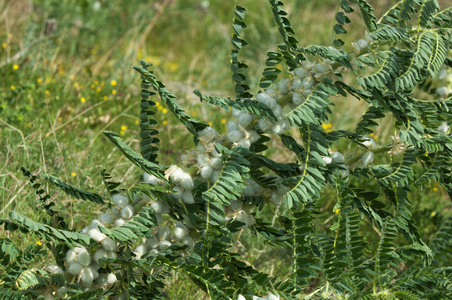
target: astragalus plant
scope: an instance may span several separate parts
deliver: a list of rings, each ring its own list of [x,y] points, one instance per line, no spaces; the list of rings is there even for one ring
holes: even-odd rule
[[[74,232],[54,207],[56,199],[51,200],[31,173],[23,169],[38,196],[38,207],[49,213],[47,219],[38,223],[13,211],[2,223],[7,231],[38,235],[44,243],[23,247],[6,238],[1,241],[2,271],[0,275],[0,294],[8,299],[62,298],[157,299],[166,297],[168,277],[175,272],[184,273],[211,299],[444,299],[452,295],[451,243],[452,219],[444,212],[442,223],[426,236],[414,218],[410,197],[428,192],[428,186],[439,186],[450,194],[452,190],[451,88],[450,84],[452,8],[441,10],[436,0],[401,0],[381,16],[375,16],[372,7],[364,0],[339,0],[333,28],[336,38],[331,46],[303,45],[296,38],[281,1],[269,0],[269,4],[283,41],[274,52],[269,50],[258,88],[250,88],[239,53],[247,43],[241,36],[245,27],[245,7],[235,6],[230,59],[236,97],[209,96],[199,90],[193,91],[205,105],[214,105],[231,113],[225,134],[187,114],[174,96],[153,73],[151,64],[144,61],[134,69],[141,75],[140,154],[128,147],[117,133],[103,133],[143,173],[140,182],[122,190],[106,171],[101,172],[108,193],[101,195],[84,191],[49,174],[43,177],[75,198],[97,203],[104,212],[80,232]],[[283,248],[292,253],[287,274],[270,275],[247,263],[232,247],[240,231],[248,231],[267,241],[266,246]],[[155,118],[157,101],[168,108],[193,137],[196,146],[171,166],[159,163],[159,127]],[[340,130],[329,124],[337,101],[355,103],[353,97],[367,106],[351,130]],[[351,26],[358,28],[363,25],[362,39],[346,44],[339,38]],[[333,194],[334,206],[325,211],[321,203],[325,193]],[[293,161],[275,161],[277,151],[292,152]],[[54,263],[37,269],[37,261],[51,253]],[[349,15],[357,11],[363,22],[352,24]],[[375,140],[376,131],[389,134]],[[281,76],[284,67],[288,76]]]

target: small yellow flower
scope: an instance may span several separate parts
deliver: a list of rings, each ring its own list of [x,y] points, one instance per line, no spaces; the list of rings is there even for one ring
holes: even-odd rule
[[[120,131],[120,135],[125,135],[125,132],[124,131]]]
[[[106,101],[104,100],[108,100],[108,96],[103,96],[103,100]]]
[[[167,119],[166,121],[165,119],[162,123],[162,125],[166,126],[168,123]]]
[[[214,124],[212,122],[208,122],[208,125],[211,126]]]
[[[323,130],[328,133],[329,132],[331,131],[332,125],[331,123],[325,123],[327,124],[323,124],[321,125]]]
[[[75,82],[73,85],[74,88],[79,89],[80,86],[78,82]]]
[[[110,85],[114,87],[115,85],[116,87],[117,83],[115,80],[111,80]]]
[[[51,78],[47,77],[46,79],[46,83],[50,83],[51,82]]]
[[[18,70],[19,69],[19,65],[15,64],[14,63],[13,68],[14,70]]]
[[[93,83],[96,85],[99,85],[100,82],[97,80]]]
[[[40,78],[38,78],[37,81],[37,83],[40,83],[38,84],[42,83],[42,79]]]
[[[432,217],[434,217],[436,214],[436,212],[432,211],[430,215]]]
[[[137,118],[135,121],[136,122],[134,123],[138,125],[139,124],[139,120]]]
[[[162,113],[165,114],[169,111],[165,108],[163,108]]]
[[[81,97],[80,99],[81,103],[85,103],[86,101],[85,97]]]
[[[45,93],[46,95],[50,95],[50,91],[48,90],[46,90]]]
[[[226,119],[221,119],[220,123],[221,121],[221,124],[226,124],[227,119],[226,121]]]
[[[116,90],[114,88],[111,93],[114,95],[116,94]]]
[[[74,178],[77,174],[75,172],[72,172],[71,174]]]
[[[8,35],[8,38],[12,38],[13,36],[12,32],[11,34],[10,32]]]
[[[40,246],[42,246],[42,242],[41,241],[37,241],[36,244]]]
[[[11,90],[15,90],[15,86],[13,85],[11,85]]]
[[[123,125],[121,127],[121,131],[126,131],[127,130],[127,126]]]
[[[62,118],[60,117],[58,117],[57,121],[60,122],[61,122]]]
[[[96,54],[97,50],[95,49],[91,49],[90,52],[92,55]]]
[[[98,93],[100,93],[102,89],[101,88],[97,88],[96,91]]]
[[[156,106],[159,107],[162,105],[158,102],[156,102]]]
[[[96,87],[93,83],[91,86],[92,90],[93,89]]]
[[[340,212],[342,210],[339,208],[335,210],[335,212],[336,214]]]
[[[72,82],[75,78],[75,76],[71,74],[69,77]]]
[[[105,82],[103,80],[100,84],[100,86],[104,87],[105,86]]]
[[[4,42],[2,43],[2,47],[6,49],[7,48],[7,44],[8,43]]]
[[[434,192],[438,191],[438,189],[439,188],[435,187],[433,189]]]

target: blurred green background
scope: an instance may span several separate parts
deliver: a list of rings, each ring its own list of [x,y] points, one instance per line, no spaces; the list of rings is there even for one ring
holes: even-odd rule
[[[191,115],[213,125],[220,133],[224,132],[228,115],[216,109],[202,105],[192,91],[196,88],[209,95],[233,96],[229,54],[234,1],[213,0],[209,1],[178,0],[142,1],[46,0],[0,0],[0,178],[1,218],[6,218],[9,211],[14,210],[38,221],[43,213],[36,210],[35,194],[19,170],[22,165],[37,175],[47,172],[82,188],[105,195],[99,171],[105,169],[112,174],[115,180],[124,182],[124,187],[138,180],[141,172],[127,161],[100,132],[105,129],[120,133],[127,144],[139,152],[138,127],[140,77],[132,68],[141,59],[153,63],[156,76],[163,81]],[[267,2],[259,0],[237,2],[247,9],[246,23],[248,27],[242,36],[251,44],[240,53],[239,59],[250,65],[246,72],[253,92],[257,92],[257,83],[264,66],[267,50],[277,50],[276,45],[282,42]],[[334,17],[339,0],[315,1],[284,1],[301,47],[313,44],[332,45]],[[172,118],[164,106],[158,105],[158,117],[162,143],[161,162],[167,164],[178,163],[180,154],[194,146],[183,127]],[[250,264],[271,274],[284,273],[290,254],[266,247],[259,241],[255,243],[245,235],[234,249],[242,252]],[[51,194],[73,228],[79,230],[104,209],[93,204],[74,200],[55,189],[51,189]],[[434,184],[422,195],[413,195],[413,203],[418,212],[421,224],[435,218],[437,212],[450,210],[447,193]],[[334,129],[353,127],[365,108],[362,104],[352,99],[338,99],[330,121]],[[342,38],[346,43],[343,50],[351,51],[350,42],[365,37],[364,25],[356,14],[351,16],[353,28],[348,28],[350,34]],[[377,16],[395,2],[390,0],[380,1],[368,1],[373,5]],[[169,293],[174,299],[187,292],[185,285],[171,286]],[[374,138],[379,142],[390,140],[390,133],[383,127],[378,129]],[[332,196],[325,195],[323,210],[330,213],[335,203],[334,191]],[[279,159],[283,161],[293,157],[281,151]],[[26,241],[35,242],[32,236],[16,237]],[[10,234],[0,229],[0,237]],[[175,275],[172,282],[184,280]],[[253,253],[247,253],[252,242]],[[447,1],[440,1],[444,9]],[[427,237],[430,229],[425,225]]]

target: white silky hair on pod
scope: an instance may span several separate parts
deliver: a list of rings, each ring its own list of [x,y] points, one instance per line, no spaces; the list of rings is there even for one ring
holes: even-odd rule
[[[366,152],[363,156],[362,159],[363,166],[366,166],[372,163],[374,159],[374,153],[371,151]]]
[[[238,118],[241,113],[241,111],[234,108],[233,107],[232,112],[233,117]]]
[[[243,295],[239,294],[237,300],[246,300],[246,299]]]
[[[242,132],[240,131],[230,131],[229,133],[228,131],[227,138],[228,140],[234,143],[238,142],[243,136]]]
[[[340,163],[345,163],[345,159],[343,155],[344,154],[342,154],[338,152],[332,152],[331,155],[332,161],[333,163],[337,163],[342,164]]]
[[[220,170],[215,170],[217,171],[214,171],[211,178],[211,182],[216,182],[220,176],[221,172]]]
[[[100,268],[100,266],[96,263],[92,263],[88,266],[90,267],[97,272]]]
[[[289,87],[288,89],[287,85],[289,81],[290,80],[286,78],[281,80],[280,80],[278,84],[278,86],[279,92],[283,93],[283,94],[288,92],[289,91]]]
[[[141,244],[137,246],[134,250],[135,251],[133,251],[136,256],[137,259],[140,259],[143,255],[147,253],[147,248],[145,244]]]
[[[209,158],[207,154],[205,153],[199,153],[198,152],[197,159],[198,164],[203,165],[207,164],[209,162]]]
[[[93,229],[98,229],[98,227],[105,227],[104,224],[102,224],[99,220],[95,219],[91,221],[90,228]]]
[[[158,247],[159,241],[157,238],[153,237],[149,238],[146,241],[147,246],[152,249]]]
[[[61,299],[65,298],[68,290],[68,287],[63,286],[63,287],[58,288],[55,293],[55,296],[60,299]]]
[[[107,251],[110,252],[114,251],[116,248],[116,242],[110,238],[108,237],[103,241],[101,243],[102,247]]]
[[[95,228],[93,229],[91,229],[88,233],[88,235],[96,241],[99,242],[103,241],[107,236],[99,231],[99,229]]]
[[[117,280],[117,278],[115,274],[113,273],[109,273],[107,276],[107,284],[112,284],[116,282]]]
[[[93,274],[93,276],[94,280],[98,278],[99,273],[97,272],[96,267],[95,265],[91,265],[87,267],[90,268]]]
[[[249,139],[252,144],[256,142],[260,139],[260,135],[255,131],[254,130],[250,130],[249,133]]]
[[[303,79],[302,85],[304,89],[310,89],[314,84],[315,80],[311,77],[305,77],[307,78]]]
[[[241,139],[238,144],[238,146],[243,147],[241,148],[249,149],[251,145],[251,143],[249,139]]]
[[[185,173],[183,170],[177,167],[176,167],[172,173],[171,172],[170,178],[173,182],[174,184],[178,185],[183,178]]]
[[[166,240],[162,240],[159,244],[159,247],[160,251],[164,251],[165,250],[171,246],[171,243],[170,242]]]
[[[179,227],[175,227],[173,231],[173,235],[176,240],[180,240],[185,236],[189,233],[188,232],[182,228]]]
[[[72,249],[70,249],[66,254],[66,262],[69,264],[75,263],[77,260],[77,253]]]
[[[159,238],[162,240],[167,240],[171,239],[171,231],[168,227],[164,226],[160,228],[158,232]]]
[[[183,179],[182,179],[180,184],[184,190],[189,190],[189,191],[193,190],[194,185],[192,177],[187,173],[185,173],[185,175]]]
[[[78,263],[72,263],[71,265],[70,263],[68,270],[69,274],[74,275],[74,276],[79,274],[83,267],[83,266]]]
[[[114,225],[115,227],[119,227],[125,224],[127,222],[121,218],[117,218],[119,219],[115,220]]]
[[[154,255],[160,252],[156,249],[153,249],[149,251],[149,255]],[[157,245],[158,247],[158,244]]]
[[[292,84],[292,89],[299,89],[302,85],[302,79],[298,78],[300,77],[295,77],[294,79],[293,77]]]
[[[372,149],[376,147],[376,142],[371,138],[366,138],[368,139],[361,143],[365,146],[370,149]]]
[[[248,113],[243,113],[245,112],[241,113],[238,119],[239,124],[243,127],[245,128],[249,126],[252,123],[253,119],[252,115]]]
[[[222,168],[222,159],[219,157],[215,157],[210,160],[209,164],[213,169],[218,170]]]
[[[191,191],[184,191],[183,195],[182,196],[182,201],[186,204],[194,204],[195,202],[194,197]]]
[[[46,267],[46,271],[47,271],[52,274],[64,274],[64,271],[58,266],[54,265],[50,265]]]
[[[117,257],[117,253],[115,252],[107,252],[107,257],[109,258],[113,258]]]
[[[158,224],[161,224],[163,220],[162,215],[160,214],[155,214],[156,219]]]
[[[101,248],[99,249],[95,252],[93,258],[94,256],[94,261],[98,262],[100,259],[108,257],[108,253],[105,249]]]
[[[293,93],[292,98],[292,103],[295,105],[299,105],[303,102],[303,98],[300,94],[296,93]]]
[[[280,298],[280,297],[271,293],[268,295],[267,295],[266,299],[269,300],[279,300]]]
[[[326,165],[327,163],[327,165],[332,163],[332,161],[333,161],[331,157],[326,156],[322,156],[322,158],[325,163]]]
[[[307,77],[308,76],[309,76],[310,71],[308,70],[306,70],[302,68],[296,68],[294,71],[295,75],[299,77],[301,79],[303,79]]]
[[[238,131],[240,130],[238,125],[235,121],[229,120],[231,121],[228,121],[227,125],[227,129],[229,132],[232,131]]]
[[[272,130],[274,133],[279,135],[283,133],[284,132],[284,128],[283,125],[278,122],[279,123],[277,123],[272,126]]]
[[[176,185],[173,189],[173,193],[171,194],[172,198],[176,199],[180,199],[182,197],[183,191],[181,187],[177,186]],[[153,204],[156,203],[162,203],[160,202],[154,202],[151,206],[154,210],[157,214],[157,212],[156,208],[158,208],[160,212],[161,210],[161,205],[159,204]]]
[[[106,225],[110,225],[113,224],[114,220],[115,220],[113,215],[110,213],[103,213],[99,215],[99,220],[102,224]]]
[[[109,276],[105,273],[99,273],[99,275],[97,279],[96,280],[96,284],[100,285],[101,286],[106,285],[107,283],[107,276]]]
[[[268,131],[271,127],[271,122],[264,118],[260,118],[262,119],[259,119],[258,124],[261,130],[264,131]]]
[[[88,266],[90,264],[91,260],[90,253],[89,255],[88,251],[83,251],[77,254],[77,260],[80,265],[84,266]]]
[[[281,118],[282,116],[282,107],[280,105],[276,105],[273,110],[273,114],[278,118]]]
[[[201,170],[200,174],[203,179],[207,180],[211,177],[214,170],[212,166],[210,165],[205,165],[205,166],[201,168]]]
[[[134,213],[134,209],[133,206],[129,205],[128,205],[121,209],[121,218],[125,219],[129,219],[133,217]]]
[[[127,196],[122,195],[118,194],[114,194],[112,197],[112,201],[115,205],[120,206],[124,206],[128,204],[129,200]]]
[[[193,239],[189,236],[185,236],[181,241],[182,244],[188,246],[189,250],[192,250],[194,246],[195,243]]]
[[[94,279],[94,274],[92,269],[88,267],[85,267],[81,270],[80,275],[80,280],[82,284],[88,285],[92,284],[92,283]]]

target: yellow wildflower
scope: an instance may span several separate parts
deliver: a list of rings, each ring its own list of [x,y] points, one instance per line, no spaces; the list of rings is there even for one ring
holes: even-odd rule
[[[110,85],[114,87],[115,85],[116,87],[117,83],[115,80],[111,80]]]
[[[325,123],[327,124],[323,124],[321,125],[323,130],[328,133],[329,132],[331,131],[332,125],[331,123]]]
[[[208,125],[211,126],[214,124],[212,122],[208,122]]]
[[[40,78],[38,78],[37,81],[37,83],[40,83],[38,84],[42,83],[42,79]]]
[[[46,95],[50,95],[50,91],[48,90],[46,90],[45,93]]]
[[[127,130],[127,126],[123,125],[121,127],[121,131],[123,131]]]
[[[75,172],[72,172],[71,174],[74,178],[77,174]]]
[[[165,107],[162,111],[163,114],[166,114],[168,111]]]
[[[100,82],[97,80],[93,83],[96,85],[99,85]]]
[[[136,122],[134,123],[138,125],[139,124],[139,120],[137,118],[135,121]]]
[[[93,83],[91,86],[92,90],[93,89],[96,87]]]
[[[226,124],[227,119],[226,121],[226,119],[221,119],[220,123],[221,121],[221,124]]]
[[[13,85],[11,85],[11,90],[15,90],[15,86]]]
[[[86,101],[85,97],[81,97],[80,99],[81,103],[85,103]]]
[[[60,117],[58,117],[57,121],[60,122],[61,122],[62,118]]]
[[[14,70],[18,70],[19,69],[19,65],[15,64],[14,63],[13,68]]]
[[[104,96],[103,98],[104,102],[106,100],[108,100],[108,96]]]
[[[162,125],[166,126],[168,123],[167,119],[166,121],[165,119],[162,123]]]
[[[7,43],[5,42],[3,42],[2,47],[5,48],[7,47]]]
[[[96,91],[98,93],[100,93],[102,89],[101,88],[97,88]]]
[[[335,210],[335,212],[336,214],[340,212],[342,210],[339,208]]]
[[[111,93],[114,95],[116,94],[116,90],[114,88]]]
[[[36,244],[40,246],[42,246],[42,242],[41,241],[37,241]]]

